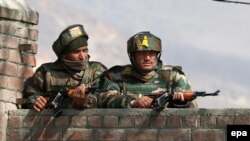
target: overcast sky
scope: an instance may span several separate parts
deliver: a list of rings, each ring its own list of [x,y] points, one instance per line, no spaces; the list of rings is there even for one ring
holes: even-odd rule
[[[126,53],[126,43],[128,38],[141,31],[149,31],[162,39],[163,48],[162,59],[165,64],[178,65],[182,66],[191,83],[194,90],[212,92],[218,89],[222,90],[219,97],[206,97],[197,99],[200,108],[249,108],[250,76],[250,27],[250,5],[217,2],[210,0],[108,0],[43,0],[41,1],[27,0],[30,5],[39,12],[39,24],[33,27],[39,30],[39,37],[37,43],[39,47],[37,58],[37,68],[42,63],[55,61],[56,57],[52,51],[51,46],[63,29],[69,25],[78,23],[83,24],[90,37],[89,45],[91,60],[100,61],[108,67],[130,63]],[[245,2],[250,2],[250,0],[241,0]]]

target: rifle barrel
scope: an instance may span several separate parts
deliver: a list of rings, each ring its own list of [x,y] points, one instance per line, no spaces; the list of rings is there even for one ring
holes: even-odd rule
[[[195,95],[198,96],[217,96],[220,91],[221,90],[218,90],[213,93],[199,92],[195,92]]]

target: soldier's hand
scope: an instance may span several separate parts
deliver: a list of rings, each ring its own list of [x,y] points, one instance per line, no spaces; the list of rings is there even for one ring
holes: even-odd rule
[[[183,100],[185,100],[184,97],[183,93],[179,92],[177,92],[173,94],[173,100],[185,101]]]
[[[36,98],[35,102],[33,106],[33,109],[38,112],[40,112],[45,109],[48,105],[49,99],[49,97],[38,96],[40,97]]]
[[[132,100],[131,103],[131,107],[134,108],[151,108],[151,106],[153,99],[147,96],[143,96],[135,100]]]
[[[73,94],[71,94],[72,100],[74,106],[78,107],[82,106],[87,99],[87,94],[85,94],[86,90],[86,86],[83,84],[82,84],[73,90]]]

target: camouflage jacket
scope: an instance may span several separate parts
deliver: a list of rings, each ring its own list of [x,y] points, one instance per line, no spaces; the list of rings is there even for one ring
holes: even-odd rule
[[[35,101],[35,98],[39,96],[44,96],[55,97],[60,90],[64,87],[68,88],[68,89],[77,87],[79,85],[83,83],[89,85],[89,87],[99,88],[99,85],[100,77],[107,68],[102,64],[98,62],[93,62],[89,61],[87,65],[87,67],[84,72],[84,74],[81,80],[79,79],[74,78],[64,67],[61,62],[57,60],[56,62],[43,64],[38,68],[33,76],[26,82],[23,94],[26,99],[27,97],[27,101],[25,105],[22,107],[27,108],[32,108]],[[96,97],[91,94],[90,93],[88,100],[85,104],[84,102],[82,107],[76,107],[79,108],[83,108],[96,107]],[[71,104],[72,99],[67,97],[68,98],[64,98],[62,105],[62,108],[71,108],[74,106]]]
[[[180,67],[176,67],[164,65],[159,65],[154,75],[150,78],[145,80],[140,77],[140,73],[133,69],[132,65],[128,65],[124,66],[115,66],[110,69],[104,73],[102,81],[102,89],[107,90],[107,91],[102,93],[98,95],[98,107],[107,108],[130,108],[130,102],[135,99],[141,95],[146,95],[152,97],[156,96],[165,92],[182,92],[187,90],[191,90],[191,87],[187,78],[183,72],[182,72]],[[197,107],[196,103],[188,102],[174,101],[176,102],[170,102],[166,104],[166,107]]]

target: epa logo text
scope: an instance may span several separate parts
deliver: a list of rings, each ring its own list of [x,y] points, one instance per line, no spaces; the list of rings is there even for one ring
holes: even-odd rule
[[[247,131],[232,131],[231,134],[231,136],[236,136],[236,138],[240,137],[241,136],[245,136],[246,138],[247,134]]]

